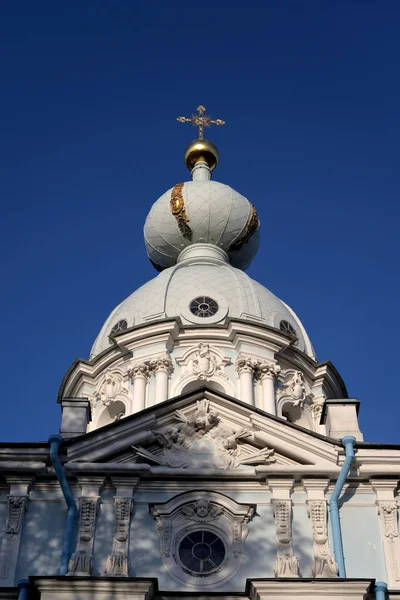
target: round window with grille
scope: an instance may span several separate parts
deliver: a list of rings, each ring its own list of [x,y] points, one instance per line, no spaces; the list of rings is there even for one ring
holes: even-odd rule
[[[178,551],[179,559],[183,568],[192,575],[199,577],[204,577],[210,575],[218,570],[224,561],[226,554],[225,544],[214,532],[202,530],[192,532],[184,537],[180,542]]]
[[[219,308],[217,302],[213,299],[209,297],[205,296],[200,296],[191,301],[189,306],[190,310],[195,316],[205,318],[210,317],[216,314]]]

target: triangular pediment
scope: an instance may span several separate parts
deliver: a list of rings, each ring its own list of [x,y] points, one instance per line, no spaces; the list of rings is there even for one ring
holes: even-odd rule
[[[317,473],[320,468],[327,473],[337,473],[337,454],[339,447],[334,441],[266,413],[222,393],[205,387],[164,402],[67,442],[68,462],[99,463],[105,468],[109,465],[118,468],[154,473],[161,472],[165,475],[169,469],[186,469],[188,473],[194,470],[245,472],[260,474]]]

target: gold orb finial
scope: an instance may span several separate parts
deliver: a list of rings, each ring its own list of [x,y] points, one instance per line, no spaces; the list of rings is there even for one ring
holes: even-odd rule
[[[218,125],[224,125],[226,122],[220,119],[212,120],[211,117],[205,114],[205,108],[202,104],[197,107],[197,114],[192,114],[190,118],[182,116],[180,116],[176,119],[180,122],[190,122],[193,126],[198,127],[198,139],[192,141],[187,147],[185,151],[185,161],[189,170],[192,170],[197,162],[202,161],[206,162],[212,171],[216,167],[219,157],[218,149],[212,142],[204,138],[204,127],[209,127],[213,124]]]

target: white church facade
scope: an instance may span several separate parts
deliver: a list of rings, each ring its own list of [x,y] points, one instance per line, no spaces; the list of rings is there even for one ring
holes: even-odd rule
[[[400,546],[398,516],[398,489],[400,477],[400,446],[364,442],[358,423],[359,401],[349,398],[343,380],[330,362],[319,363],[305,328],[291,308],[244,272],[257,251],[260,231],[256,207],[237,191],[211,178],[218,161],[218,149],[202,135],[211,120],[201,108],[189,120],[199,127],[199,139],[189,144],[185,156],[192,180],[175,184],[152,206],[143,229],[147,253],[159,274],[118,305],[105,322],[93,346],[89,360],[77,360],[66,373],[58,392],[62,415],[60,433],[41,443],[0,443],[0,599],[81,600],[152,600],[207,597],[258,600],[306,598],[336,600],[400,598]]]

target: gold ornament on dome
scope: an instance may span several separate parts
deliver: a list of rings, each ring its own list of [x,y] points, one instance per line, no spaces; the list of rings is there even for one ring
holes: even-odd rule
[[[197,108],[197,114],[192,114],[190,118],[182,116],[177,117],[177,120],[182,123],[189,122],[195,127],[198,127],[198,139],[204,139],[204,127],[209,127],[213,124],[218,125],[224,125],[225,121],[218,119],[213,120],[210,116],[205,114],[205,107],[200,104]]]
[[[236,251],[243,247],[242,246],[248,242],[257,229],[259,221],[257,212],[255,206],[250,202],[251,208],[251,213],[246,225],[243,231],[237,240],[229,247],[229,251]]]
[[[183,196],[183,189],[184,183],[179,183],[174,186],[171,192],[170,205],[171,211],[175,218],[177,222],[180,231],[183,237],[191,241],[192,236],[192,232],[191,228],[186,224],[191,220],[187,217],[186,213]]]

